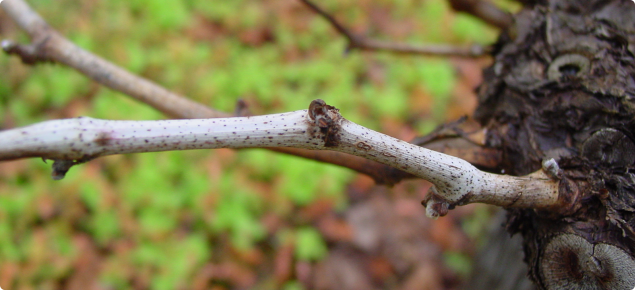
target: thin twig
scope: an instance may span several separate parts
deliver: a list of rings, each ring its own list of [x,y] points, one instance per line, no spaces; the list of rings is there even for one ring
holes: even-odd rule
[[[505,29],[511,25],[513,20],[511,14],[502,10],[495,5],[487,1],[481,0],[448,0],[454,10],[471,14],[481,19],[491,25],[501,29]]]
[[[353,33],[328,13],[313,3],[309,0],[299,0],[313,11],[321,16],[329,22],[338,32],[346,37],[348,41],[347,51],[355,49],[370,51],[387,51],[395,53],[428,55],[443,56],[476,57],[480,57],[491,53],[491,48],[478,45],[473,45],[469,47],[460,47],[449,45],[436,45],[432,44],[424,45],[415,45],[382,41],[367,38]]]
[[[172,92],[148,80],[135,75],[105,60],[78,47],[49,26],[43,19],[22,0],[3,1],[1,6],[18,25],[29,34],[33,43],[28,46],[31,59],[42,59],[64,64],[77,70],[97,82],[134,98],[151,106],[169,116],[180,118],[194,118],[229,117],[229,114],[217,111]],[[3,48],[8,52],[16,51],[17,45],[5,42]],[[22,58],[25,54],[19,54]]]
[[[208,119],[147,121],[113,121],[83,118],[48,121],[30,126],[0,132],[0,160],[30,157],[38,157],[55,160],[54,176],[62,176],[72,165],[102,156],[114,154],[196,149],[269,147],[286,146],[306,149],[339,151],[369,159],[400,169],[431,182],[435,185],[430,197],[425,201],[426,213],[432,217],[443,216],[453,206],[476,202],[502,206],[538,209],[552,209],[559,205],[559,168],[553,159],[545,163],[545,169],[524,177],[497,175],[481,171],[464,160],[427,149],[377,132],[354,123],[342,117],[337,109],[320,100],[314,100],[307,110],[261,116]]]
[[[73,68],[84,74],[102,85],[121,92],[151,106],[169,116],[182,119],[231,117],[232,114],[218,111],[174,93],[148,80],[135,75],[99,57],[76,46],[52,28],[26,3],[22,0],[4,1],[0,6],[18,25],[22,29],[28,33],[33,43],[29,45],[21,45],[8,41],[3,41],[2,46],[6,52],[15,54],[22,58],[23,62],[32,64],[41,61],[61,63]],[[274,151],[341,166],[348,168],[371,177],[379,184],[393,185],[403,179],[412,177],[412,175],[379,163],[359,157],[337,152],[323,152],[292,148],[270,148]],[[238,103],[236,114],[242,115],[244,111]]]

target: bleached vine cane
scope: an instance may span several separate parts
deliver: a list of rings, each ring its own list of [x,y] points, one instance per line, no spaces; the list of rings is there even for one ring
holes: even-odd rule
[[[110,121],[84,117],[49,121],[25,127],[0,132],[0,160],[36,157],[54,160],[54,177],[61,178],[71,166],[102,156],[115,154],[197,149],[268,147],[290,147],[339,151],[367,158],[395,167],[432,182],[435,186],[425,203],[428,215],[434,217],[447,214],[448,209],[456,205],[478,202],[508,207],[547,209],[558,204],[557,163],[546,163],[548,175],[542,170],[523,177],[499,175],[483,172],[461,159],[426,149],[366,128],[347,120],[340,115],[339,110],[318,99],[312,102],[309,109],[285,113],[250,117],[153,121]]]

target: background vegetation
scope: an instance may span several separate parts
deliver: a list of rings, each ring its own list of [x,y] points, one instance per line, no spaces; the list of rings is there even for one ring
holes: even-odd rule
[[[345,169],[262,150],[230,151],[225,149],[128,155],[102,158],[72,169],[62,182],[50,179],[50,166],[37,159],[0,163],[0,286],[6,289],[59,289],[89,285],[102,289],[177,289],[206,288],[304,289],[302,265],[318,265],[337,244],[356,237],[332,234],[347,223],[328,226],[318,224],[316,211],[345,215],[353,193],[373,190],[369,180]],[[293,0],[169,1],[146,0],[124,1],[30,0],[30,4],[55,28],[84,48],[172,90],[220,110],[233,111],[237,99],[245,99],[254,115],[305,109],[312,99],[321,98],[340,109],[347,118],[376,130],[407,140],[472,111],[476,101],[471,90],[478,84],[480,69],[487,61],[391,55],[384,53],[344,53],[345,41],[327,23]],[[71,69],[58,65],[25,66],[16,58],[0,54],[0,129],[21,126],[44,120],[84,115],[98,118],[148,120],[165,118],[159,113],[123,95],[99,86]],[[493,44],[497,33],[471,16],[454,14],[444,0],[323,0],[315,1],[355,31],[372,37],[416,43]],[[469,261],[474,248],[466,247],[444,253],[442,262],[457,279],[469,272]],[[427,184],[413,180],[381,194],[421,199]],[[25,42],[29,41],[0,11],[0,37]],[[478,232],[485,223],[478,219],[469,223],[456,221],[456,230]],[[279,270],[281,261],[292,261],[286,272]],[[482,211],[468,210],[466,214],[487,217]],[[423,207],[416,207],[416,215],[424,216]]]

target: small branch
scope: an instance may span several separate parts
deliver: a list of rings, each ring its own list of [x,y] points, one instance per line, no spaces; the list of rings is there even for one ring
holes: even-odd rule
[[[65,64],[79,71],[102,85],[121,92],[151,106],[169,116],[182,119],[231,117],[231,114],[211,109],[201,104],[169,91],[162,87],[146,79],[137,76],[107,61],[76,46],[52,28],[32,9],[22,0],[3,1],[0,6],[20,27],[28,33],[34,43],[30,45],[21,45],[8,41],[2,41],[2,47],[6,52],[21,57],[22,61],[29,64],[33,64],[43,61]],[[379,184],[386,184],[391,185],[410,175],[382,164],[363,158],[337,152],[318,152],[292,148],[272,148],[273,151],[302,157],[341,166],[346,167],[371,177]],[[248,114],[243,103],[238,102],[234,115],[241,116]]]
[[[23,63],[30,65],[43,62],[53,62],[52,60],[47,58],[40,50],[41,49],[34,45],[22,45],[14,43],[9,40],[3,40],[0,45],[4,51],[8,54],[13,54],[19,56]]]
[[[453,206],[476,202],[488,203],[508,207],[550,209],[558,204],[558,182],[541,171],[524,177],[505,176],[482,172],[464,160],[420,147],[371,130],[344,119],[336,108],[326,104],[321,100],[314,100],[308,110],[263,116],[210,119],[147,121],[111,121],[88,118],[79,118],[50,121],[29,126],[0,132],[0,160],[34,157],[56,160],[66,167],[101,156],[116,154],[196,149],[274,147],[284,146],[307,149],[339,151],[369,159],[394,167],[431,182],[435,185],[433,192],[425,202],[428,215],[434,217],[446,214]],[[555,172],[554,163],[547,163],[551,173]]]
[[[424,145],[425,148],[462,159],[477,167],[494,171],[499,168],[502,161],[502,151],[497,148],[484,147],[476,144],[467,139],[457,137],[452,138],[445,138],[433,141]],[[411,142],[416,145],[422,146],[421,145]]]
[[[512,22],[512,17],[509,13],[502,10],[492,3],[482,0],[449,0],[450,3],[453,9],[460,12],[465,12],[473,15],[481,19],[491,25],[505,30]]]
[[[73,68],[99,83],[128,95],[155,108],[169,116],[184,118],[228,117],[228,114],[214,110],[169,91],[162,87],[146,79],[137,76],[105,60],[82,49],[65,38],[52,28],[34,11],[22,0],[3,1],[1,6],[14,21],[24,30],[28,33],[34,43],[28,46],[21,46],[5,41],[3,47],[7,53],[17,53],[19,57],[29,56],[21,59],[27,63],[41,59],[61,63]],[[28,54],[18,53],[28,51]],[[29,49],[18,49],[28,47]]]
[[[43,19],[22,0],[5,1],[0,5],[15,22],[32,37],[33,43],[29,45],[20,45],[7,40],[2,42],[2,48],[8,53],[18,55],[25,63],[32,64],[40,62],[56,62],[68,65],[106,86],[119,91],[151,106],[169,116],[177,118],[202,118],[231,117],[231,114],[214,110],[167,90],[148,80],[141,78],[74,45],[49,26]],[[360,157],[338,152],[326,151],[316,151],[294,148],[282,147],[278,148],[269,148],[270,150],[345,167],[369,176],[379,184],[393,185],[406,178],[414,178],[411,174],[377,162]],[[480,148],[454,148],[453,143],[440,146],[430,145],[435,150],[455,154],[469,161],[484,167],[495,168],[494,163],[498,163],[497,152]],[[249,114],[243,102],[239,102],[233,116],[244,116]],[[60,169],[60,177],[66,172]]]
[[[338,32],[346,37],[348,41],[347,51],[355,49],[370,51],[387,51],[395,53],[428,55],[443,56],[476,57],[480,57],[489,54],[492,48],[486,48],[479,45],[473,45],[467,48],[448,45],[419,45],[419,46],[402,43],[397,43],[381,41],[366,38],[353,33],[342,25],[332,16],[309,0],[299,0],[313,11],[326,19]]]
[[[337,165],[354,170],[359,173],[364,174],[372,178],[376,184],[391,186],[396,184],[403,180],[417,178],[416,176],[406,172],[378,162],[357,156],[334,151],[324,151],[308,150],[296,148],[283,147],[281,148],[269,148],[269,150],[290,154],[318,161]],[[449,154],[460,153],[464,153],[463,149],[455,151],[450,150]],[[447,148],[437,148],[442,150]]]

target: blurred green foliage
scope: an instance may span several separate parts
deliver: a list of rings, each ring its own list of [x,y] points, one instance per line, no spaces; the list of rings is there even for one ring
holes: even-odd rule
[[[54,287],[49,283],[66,279],[78,254],[77,236],[86,236],[96,242],[98,250],[110,253],[100,274],[101,284],[114,289],[129,289],[132,272],[148,278],[152,289],[187,288],[200,267],[212,259],[221,260],[226,254],[214,250],[227,242],[238,252],[246,252],[263,243],[275,248],[262,218],[269,211],[283,219],[298,260],[313,261],[326,257],[327,247],[322,235],[307,222],[294,219],[294,210],[308,206],[317,199],[330,199],[341,209],[346,207],[345,188],[355,174],[345,169],[261,150],[223,151],[201,151],[152,153],[102,158],[72,169],[62,182],[52,181],[48,165],[39,160],[13,162],[1,169],[0,182],[0,263],[21,265],[20,275],[8,289]],[[82,47],[159,84],[219,110],[232,111],[238,99],[246,99],[255,114],[305,109],[312,99],[320,98],[337,107],[351,120],[380,131],[386,121],[404,122],[415,119],[414,128],[429,128],[443,121],[456,79],[454,68],[449,59],[395,56],[386,53],[368,54],[354,52],[344,55],[345,40],[323,20],[298,6],[275,11],[267,1],[241,0],[222,1],[182,0],[169,1],[145,0],[123,1],[30,0],[30,4],[54,27]],[[117,92],[98,86],[82,75],[62,65],[23,66],[15,57],[0,54],[0,127],[21,126],[49,119],[85,115],[98,118],[148,120],[164,118],[160,113]],[[473,42],[492,43],[496,33],[472,17],[454,15],[443,0],[405,1],[381,1],[392,13],[388,22],[409,19],[415,26],[408,34],[395,40],[414,42],[439,42],[466,45]],[[319,3],[351,26],[373,26],[356,1],[324,0]],[[414,89],[422,89],[434,97],[431,115],[410,106]],[[378,27],[370,27],[369,36],[391,39]],[[27,42],[25,35],[14,31],[1,36]],[[461,269],[462,256],[448,255],[448,261]],[[292,281],[285,284],[283,289],[302,289],[301,284]]]
[[[296,235],[296,250],[295,254],[298,259],[303,260],[309,261],[318,260],[324,257],[327,253],[327,248],[325,243],[321,237],[321,235],[316,229],[308,227],[304,227],[297,230]]]
[[[470,274],[472,269],[471,260],[466,254],[458,252],[450,251],[446,251],[443,256],[445,264],[454,270],[459,274],[465,278]]]

